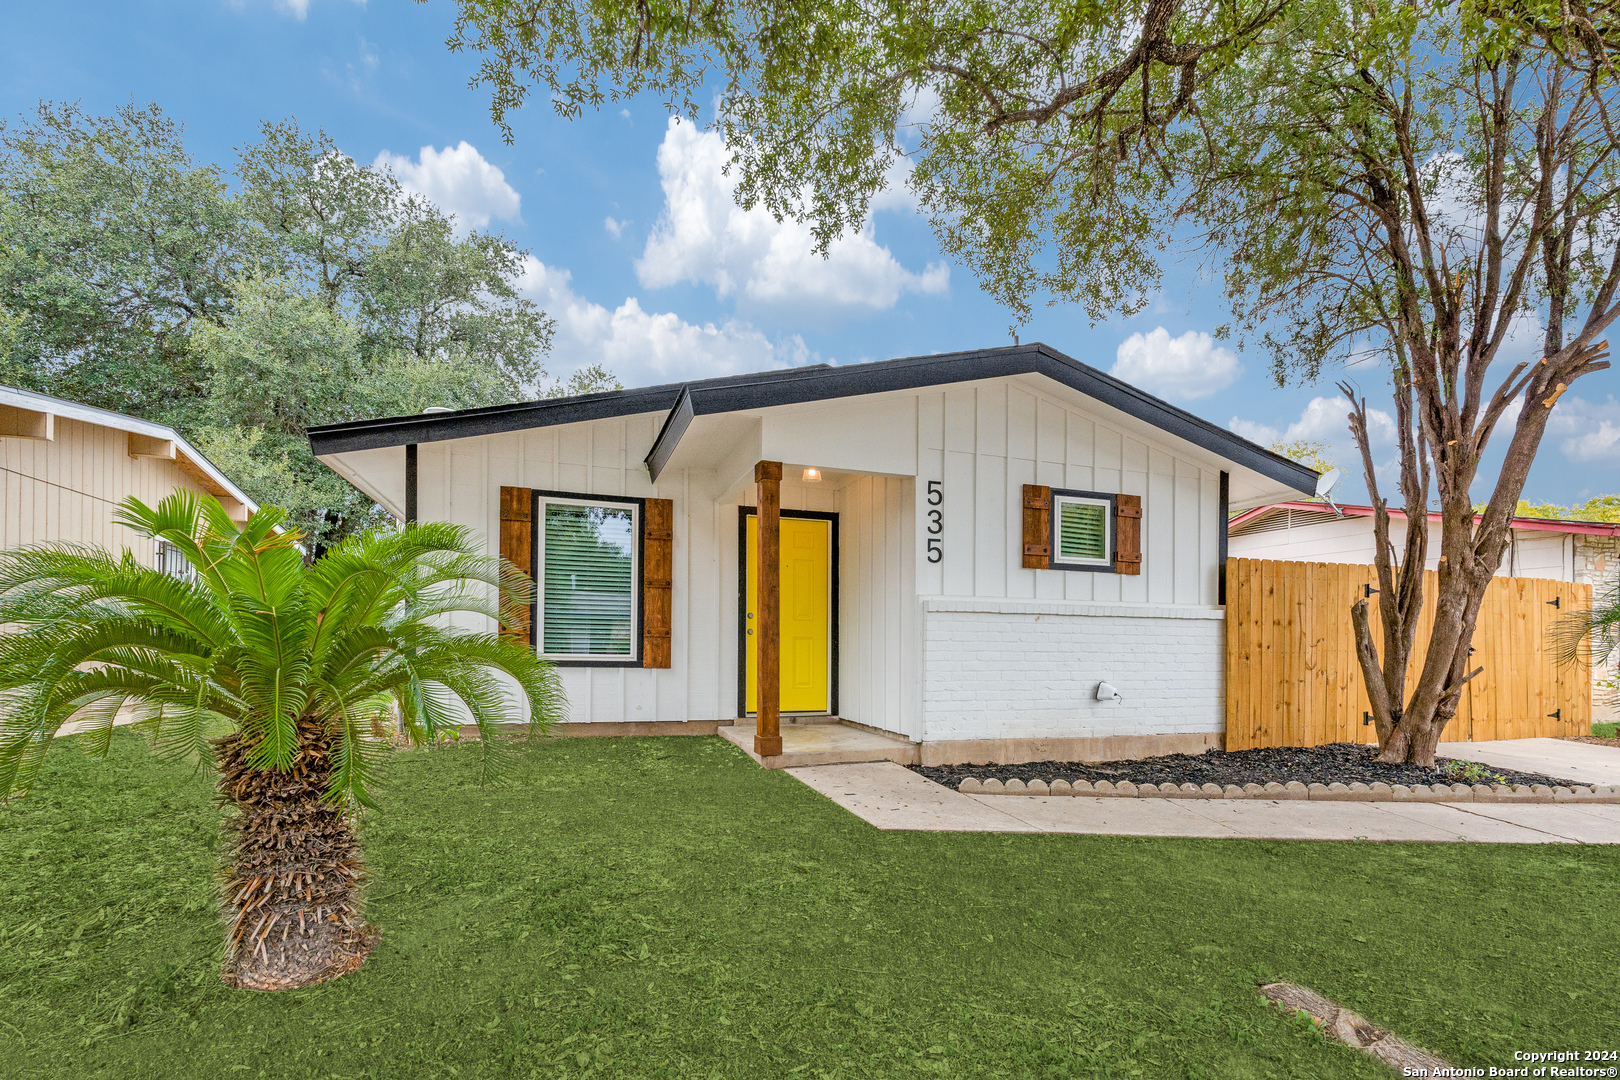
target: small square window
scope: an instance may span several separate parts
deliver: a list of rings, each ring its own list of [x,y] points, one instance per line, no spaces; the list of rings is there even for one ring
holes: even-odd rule
[[[1055,569],[1108,569],[1113,567],[1113,500],[1109,496],[1090,493],[1062,493],[1054,491],[1052,498],[1052,543],[1051,566]]]
[[[537,505],[537,534],[539,650],[544,657],[569,661],[633,662],[638,654],[638,506],[634,504],[541,497]]]
[[[195,579],[195,569],[177,546],[165,539],[156,540],[156,568],[160,573],[182,580],[189,581]]]

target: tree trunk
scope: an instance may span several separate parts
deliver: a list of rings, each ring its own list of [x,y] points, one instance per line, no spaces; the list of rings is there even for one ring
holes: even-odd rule
[[[258,990],[296,989],[335,978],[360,967],[377,939],[378,931],[364,922],[360,887],[364,872],[357,839],[345,808],[322,800],[330,774],[330,738],[320,721],[300,719],[298,751],[286,772],[251,767],[240,734],[232,734],[215,744],[220,771],[218,801],[234,811],[228,820],[221,901],[226,933],[222,979],[230,986]]]

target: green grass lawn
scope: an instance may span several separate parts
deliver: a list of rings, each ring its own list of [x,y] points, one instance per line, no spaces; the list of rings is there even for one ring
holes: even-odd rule
[[[208,775],[154,759],[137,738],[121,733],[106,763],[60,746],[33,795],[0,814],[0,1074],[9,1077],[1208,1077],[1375,1077],[1387,1072],[1259,1002],[1254,982],[1275,976],[1302,982],[1464,1065],[1508,1064],[1514,1049],[1620,1048],[1620,850],[1603,848],[1260,842],[878,832],[783,774],[761,771],[719,738],[554,740],[525,753],[507,787],[480,788],[474,746],[402,754],[392,764],[382,810],[363,825],[380,945],[360,972],[310,990],[271,995],[224,989],[215,978],[219,932],[210,897],[218,817]]]

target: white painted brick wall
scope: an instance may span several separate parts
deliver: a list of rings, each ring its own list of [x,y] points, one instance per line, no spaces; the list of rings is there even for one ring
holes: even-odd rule
[[[924,603],[925,662],[924,707],[926,740],[1075,737],[1220,732],[1224,725],[1224,613],[1222,608],[1021,601],[979,601],[942,598]],[[1125,695],[1122,704],[1095,701],[1097,682],[1108,681]]]

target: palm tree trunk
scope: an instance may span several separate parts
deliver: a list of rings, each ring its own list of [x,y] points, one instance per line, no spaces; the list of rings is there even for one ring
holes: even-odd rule
[[[235,811],[228,820],[221,899],[226,935],[222,978],[228,985],[255,990],[295,989],[329,980],[360,967],[375,943],[378,931],[364,922],[360,887],[364,872],[357,839],[345,808],[322,800],[330,775],[330,738],[319,720],[300,719],[298,751],[287,771],[252,768],[239,733],[231,735],[215,744],[220,772],[218,801]]]

